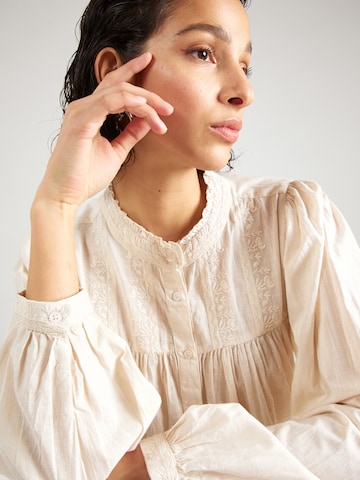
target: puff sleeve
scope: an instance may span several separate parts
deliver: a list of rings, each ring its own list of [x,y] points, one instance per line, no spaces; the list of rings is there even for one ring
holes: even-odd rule
[[[93,317],[89,309],[86,295],[84,291],[72,297],[58,302],[48,303],[29,301],[20,295],[16,299],[14,321],[0,352],[0,472],[14,480],[59,479],[105,479],[122,456],[137,445],[159,408],[160,402],[158,394],[140,373],[125,342]]]
[[[152,479],[214,479],[226,478],[279,480],[285,479],[357,480],[360,476],[360,257],[359,248],[346,222],[318,185],[307,182],[291,182],[283,194],[277,195],[277,227],[279,231],[281,257],[289,324],[293,340],[295,363],[291,388],[291,401],[289,418],[280,424],[263,426],[239,404],[193,406],[185,412],[176,425],[163,434],[143,440],[141,444]]]

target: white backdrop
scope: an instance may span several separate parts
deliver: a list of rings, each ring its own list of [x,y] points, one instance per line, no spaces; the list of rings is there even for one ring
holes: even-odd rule
[[[242,154],[235,169],[246,174],[273,175],[314,180],[319,182],[345,215],[358,239],[360,239],[360,219],[357,212],[360,196],[356,166],[359,159],[360,65],[360,0],[348,0],[340,3],[335,0],[316,0],[312,2],[301,2],[297,0],[253,0],[249,12],[252,25],[254,49],[254,73],[252,81],[257,98],[245,116],[245,126],[236,150]],[[1,296],[0,311],[0,341],[9,321],[13,300],[12,269],[29,228],[28,213],[32,198],[43,173],[49,155],[51,142],[60,124],[61,114],[58,100],[68,60],[76,48],[75,25],[86,4],[87,0],[42,0],[24,1],[2,0],[0,23],[1,83],[1,131],[0,154],[2,171],[0,177],[0,200],[2,231],[0,249],[1,256],[0,283]]]

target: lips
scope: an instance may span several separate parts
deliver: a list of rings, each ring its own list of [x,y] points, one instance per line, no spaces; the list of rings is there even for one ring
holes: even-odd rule
[[[226,141],[230,143],[234,143],[238,140],[239,133],[242,127],[242,121],[237,119],[231,119],[211,125],[210,129],[221,137]]]

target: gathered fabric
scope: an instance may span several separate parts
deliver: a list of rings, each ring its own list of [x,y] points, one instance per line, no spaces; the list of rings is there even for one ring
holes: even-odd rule
[[[73,297],[56,302],[33,302],[17,294],[13,320],[0,353],[0,472],[12,479],[105,479],[122,456],[140,443],[151,479],[295,479],[354,480],[360,477],[360,250],[344,218],[316,183],[205,172],[207,204],[200,222],[179,242],[166,242],[132,221],[114,198],[111,186],[86,205],[78,219],[76,230],[78,268],[82,290]],[[25,290],[29,257],[28,244],[16,269],[18,292]]]

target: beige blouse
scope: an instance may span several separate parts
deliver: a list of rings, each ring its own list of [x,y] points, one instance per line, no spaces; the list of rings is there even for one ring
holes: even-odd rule
[[[177,243],[163,241],[129,219],[114,199],[110,188],[87,205],[80,216],[77,228],[78,261],[82,291],[73,297],[55,303],[30,302],[20,295],[16,297],[14,319],[0,354],[0,472],[12,479],[104,480],[123,454],[140,443],[151,479],[290,479],[359,480],[360,472],[360,251],[344,219],[316,183],[243,177],[230,174],[206,173],[207,205],[200,221],[187,236]],[[28,256],[27,248],[17,269],[19,291],[25,288]]]

